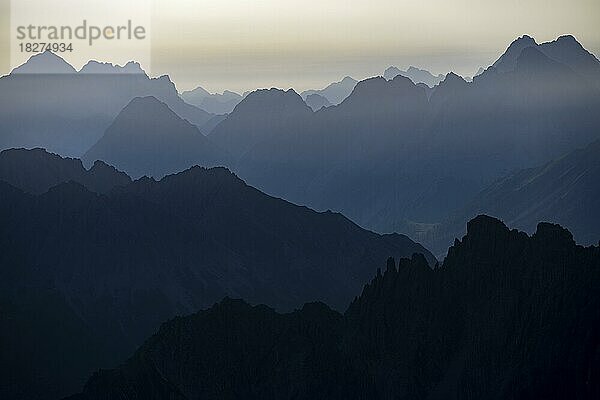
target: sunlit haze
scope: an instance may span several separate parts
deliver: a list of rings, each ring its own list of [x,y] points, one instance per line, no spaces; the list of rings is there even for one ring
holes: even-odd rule
[[[148,2],[152,14],[151,38],[151,62],[141,60],[153,75],[169,74],[180,90],[189,89],[199,85],[213,91],[231,90],[243,91],[261,87],[292,87],[298,90],[320,87],[348,75],[358,79],[381,74],[390,64],[405,68],[412,65],[428,69],[435,74],[454,71],[464,76],[472,76],[479,67],[491,64],[513,39],[524,34],[532,35],[538,42],[550,41],[563,34],[572,34],[590,51],[600,54],[600,32],[597,22],[600,11],[600,2],[593,0],[566,1],[562,0],[503,1],[445,0],[413,1],[381,0],[362,1],[356,0],[230,0],[208,1],[175,0]],[[66,59],[79,69],[87,60],[66,55]],[[122,62],[124,55],[119,53],[107,61]],[[2,52],[6,53],[6,38],[2,37]],[[4,16],[3,26],[9,23]],[[123,1],[123,7],[132,2]]]

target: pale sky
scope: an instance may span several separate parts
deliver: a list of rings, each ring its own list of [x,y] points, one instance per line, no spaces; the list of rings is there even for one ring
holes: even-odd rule
[[[451,0],[400,1],[396,0],[177,0],[119,0],[110,10],[121,10],[120,18],[115,18],[115,25],[125,18],[138,19],[149,25],[150,58],[139,52],[144,67],[154,75],[169,74],[180,90],[200,85],[212,91],[234,90],[239,92],[261,87],[294,88],[299,91],[309,88],[320,88],[347,75],[360,79],[381,74],[390,64],[405,68],[411,65],[428,69],[436,74],[454,71],[462,75],[471,75],[481,66],[490,65],[516,37],[526,34],[533,36],[538,42],[550,41],[563,34],[572,34],[590,51],[598,56],[600,52],[600,0],[529,0],[525,1]],[[7,46],[10,22],[3,16],[0,54],[3,59],[10,59]],[[115,50],[113,55],[102,50],[101,61],[125,62],[127,56]],[[86,53],[64,56],[78,69],[90,56]],[[47,3],[57,8],[62,0],[12,0],[22,2]],[[0,72],[5,73],[10,68],[5,61]],[[146,1],[147,8],[140,10],[139,1]],[[151,24],[146,22],[146,15],[151,15]]]

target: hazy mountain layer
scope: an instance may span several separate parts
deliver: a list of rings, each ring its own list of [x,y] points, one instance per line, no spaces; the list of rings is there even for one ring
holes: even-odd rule
[[[324,107],[328,107],[332,105],[329,101],[328,99],[321,95],[315,93],[307,96],[306,95],[305,101],[308,106],[314,111],[318,111],[322,108]]]
[[[86,152],[83,159],[88,165],[99,159],[115,166],[136,179],[144,175],[160,178],[168,174],[184,170],[193,165],[209,166],[226,165],[228,156],[226,152],[214,144],[189,122],[181,118],[165,104],[153,97],[135,98],[124,108],[97,143]]]
[[[307,97],[312,94],[317,94],[322,96],[328,100],[331,104],[335,105],[340,104],[343,100],[349,96],[358,82],[358,81],[351,77],[347,76],[340,81],[332,83],[326,87],[322,89],[318,90],[308,90],[301,93],[301,97],[306,100]]]
[[[239,158],[233,165],[235,171],[250,183],[267,192],[321,210],[330,209],[342,212],[361,225],[383,232],[394,231],[408,222],[439,223],[494,181],[514,171],[539,165],[598,139],[600,130],[600,92],[595,85],[600,79],[572,68],[582,59],[600,64],[571,37],[565,37],[549,44],[522,47],[511,68],[490,67],[470,83],[452,72],[429,93],[421,84],[417,85],[401,75],[389,81],[382,78],[371,78],[358,83],[350,96],[340,104],[315,113],[304,112],[305,104],[289,101],[287,108],[279,108],[281,94],[274,91],[263,91],[260,102],[249,95],[209,136],[225,148],[243,146],[232,153]],[[549,45],[562,57],[563,63],[547,56]],[[514,44],[501,59],[512,57]]]
[[[164,102],[181,117],[201,128],[213,115],[185,102],[179,97],[174,85],[166,75],[156,79],[148,77],[137,64],[131,63],[123,67],[91,62],[78,73],[60,57],[49,51],[34,56],[24,65],[16,69],[9,75],[0,78],[0,149],[15,147],[41,147],[65,156],[79,157],[95,143],[121,110],[135,97],[153,96]]]
[[[398,75],[403,75],[401,76],[407,77],[416,84],[421,83],[426,85],[431,88],[437,85],[446,78],[442,73],[436,76],[427,70],[421,69],[411,66],[406,70],[401,70],[398,68],[393,66],[386,69],[383,75],[384,79],[391,80]]]
[[[240,94],[230,91],[225,91],[221,94],[216,93],[212,94],[201,87],[197,87],[196,89],[189,91],[182,92],[181,97],[188,103],[196,106],[208,112],[216,114],[229,114],[242,99]]]
[[[582,149],[576,150],[564,156],[538,167],[518,171],[495,182],[481,192],[471,201],[443,223],[423,233],[413,232],[411,236],[418,238],[437,254],[445,250],[455,237],[460,237],[464,231],[464,223],[474,216],[483,213],[497,215],[509,224],[527,232],[534,232],[537,221],[548,221],[566,226],[573,234],[578,242],[587,245],[600,243],[600,228],[596,222],[600,220],[600,210],[597,205],[600,194],[600,140]],[[411,227],[405,227],[400,231],[411,232]]]

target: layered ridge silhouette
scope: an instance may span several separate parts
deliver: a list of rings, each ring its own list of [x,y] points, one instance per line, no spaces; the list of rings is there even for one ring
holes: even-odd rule
[[[181,117],[201,128],[210,121],[213,115],[187,103],[180,98],[173,83],[167,75],[151,79],[137,63],[131,62],[122,67],[91,61],[78,72],[64,60],[54,53],[48,51],[33,56],[23,65],[17,68],[10,74],[0,78],[0,120],[2,131],[0,138],[0,149],[15,147],[42,147],[65,156],[80,157],[96,142],[122,109],[135,97],[153,96],[164,102]]]
[[[346,305],[374,271],[389,255],[408,256],[416,252],[425,254],[432,266],[436,260],[427,250],[404,235],[380,235],[364,230],[339,214],[330,212],[320,213],[269,196],[247,185],[225,168],[193,168],[157,181],[146,177],[131,183],[128,177],[109,167],[84,169],[79,160],[66,159],[38,150],[13,150],[0,153],[0,249],[0,279],[3,343],[1,366],[4,372],[0,393],[3,398],[55,398],[75,392],[94,368],[112,366],[132,351],[166,319],[196,311],[226,296],[243,297],[253,303],[266,303],[280,310],[290,310],[307,301],[320,300],[340,309]]]
[[[122,365],[114,369],[98,371],[90,378],[82,394],[72,398],[81,400],[134,398],[157,399],[315,399],[482,398],[491,399],[570,398],[593,399],[600,392],[600,359],[596,350],[600,342],[600,297],[597,290],[600,284],[600,248],[577,246],[568,231],[557,225],[540,223],[532,236],[508,228],[498,220],[481,215],[469,222],[466,236],[451,247],[442,266],[431,270],[423,256],[416,255],[397,264],[390,258],[384,273],[380,271],[342,315],[319,303],[310,303],[293,313],[280,314],[265,306],[251,306],[241,300],[226,299],[210,308],[187,317],[180,317],[167,322]]]

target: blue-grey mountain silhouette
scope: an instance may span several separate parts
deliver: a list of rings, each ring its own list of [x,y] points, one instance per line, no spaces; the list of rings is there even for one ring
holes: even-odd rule
[[[30,150],[22,149],[11,149],[0,152],[0,180],[31,194],[41,194],[46,192],[51,188],[59,184],[74,181],[97,193],[109,193],[115,186],[124,186],[131,183],[130,176],[101,161],[94,162],[91,168],[86,171],[81,160],[61,157],[38,148]]]
[[[416,84],[423,83],[431,88],[443,81],[445,77],[444,74],[439,74],[436,76],[427,70],[421,69],[411,66],[406,70],[401,70],[397,67],[391,66],[385,70],[384,75],[383,75],[385,79],[390,80],[394,79],[397,75],[401,75],[410,79]]]
[[[483,213],[496,215],[517,228],[529,232],[534,232],[538,220],[542,220],[560,224],[568,228],[573,234],[578,243],[588,245],[600,243],[600,229],[596,223],[600,218],[600,212],[597,206],[597,200],[600,195],[600,140],[580,149],[576,150],[564,156],[540,166],[517,171],[496,181],[482,191],[473,199],[450,216],[446,221],[423,232],[410,232],[437,254],[443,252],[452,241],[463,233],[464,223],[474,216]],[[419,227],[407,227],[403,231],[408,232]]]
[[[181,96],[185,101],[202,109],[208,112],[220,115],[230,113],[242,99],[242,96],[234,92],[226,90],[221,94],[217,93],[211,94],[200,86],[193,90],[182,92]]]
[[[194,165],[209,166],[225,165],[227,160],[227,153],[214,144],[189,122],[181,118],[164,103],[150,96],[142,98],[135,98],[122,110],[97,143],[92,146],[83,156],[83,160],[88,164],[101,160],[118,168],[134,178],[138,178],[145,175],[158,178],[186,169]]]
[[[289,136],[304,130],[303,124],[311,117],[312,111],[297,93],[291,89],[285,91],[277,89],[263,89],[248,94],[236,107],[234,111],[222,122],[215,127],[208,137],[222,148],[227,149],[234,157],[238,158],[244,155],[255,146],[261,144],[273,143],[279,139],[275,136]]]
[[[579,58],[590,60],[589,53],[580,46],[574,46],[571,38],[563,38],[549,44],[527,46],[532,40],[520,39],[500,58],[499,67],[490,67],[470,83],[452,72],[429,92],[401,75],[388,82],[383,77],[363,80],[342,103],[316,113],[306,113],[286,124],[283,117],[270,127],[261,120],[279,101],[273,92],[263,92],[270,97],[241,118],[237,108],[210,135],[235,138],[228,143],[219,142],[225,149],[244,143],[243,151],[236,151],[232,154],[240,159],[232,166],[240,176],[266,192],[321,210],[330,209],[342,212],[361,225],[381,232],[400,231],[408,223],[439,223],[494,181],[518,169],[534,167],[598,139],[600,130],[600,93],[592,75],[576,72],[570,65],[576,65]],[[541,50],[563,45],[580,51],[570,59],[562,63],[545,55]],[[510,64],[516,48],[522,50]]]
[[[80,157],[99,139],[123,107],[136,97],[153,96],[164,102],[179,115],[200,128],[211,119],[213,115],[184,102],[179,96],[174,85],[167,76],[152,79],[143,72],[139,73],[137,64],[131,62],[123,67],[90,62],[79,73],[55,53],[45,52],[31,57],[28,62],[14,70],[11,74],[0,78],[0,120],[2,131],[0,138],[0,149],[15,147],[42,147],[62,155]]]
[[[340,81],[332,83],[323,89],[317,90],[308,90],[301,93],[301,97],[305,99],[312,94],[317,94],[322,96],[326,98],[331,104],[336,105],[341,103],[344,99],[348,97],[356,85],[358,81],[351,77],[347,76]]]
[[[305,101],[308,106],[314,111],[318,111],[322,108],[331,106],[332,105],[329,101],[328,99],[321,95],[315,93],[307,96],[306,95]]]

